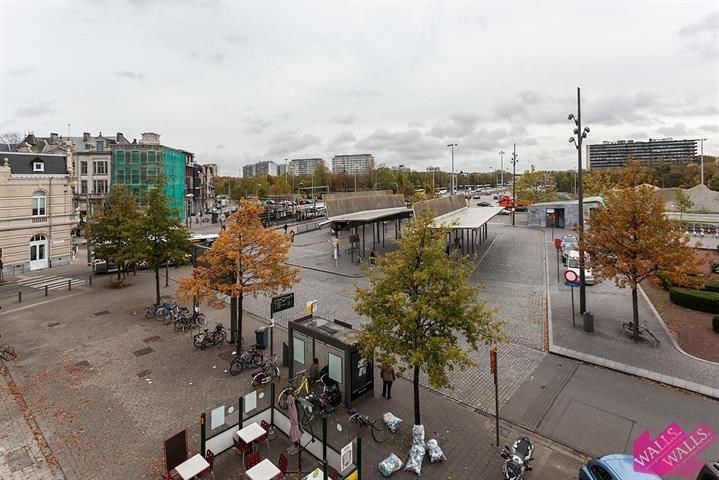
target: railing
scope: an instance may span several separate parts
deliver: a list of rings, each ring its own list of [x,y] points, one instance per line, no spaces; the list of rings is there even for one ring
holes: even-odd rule
[[[32,219],[32,223],[43,223],[47,222],[48,218],[47,216],[33,216]]]

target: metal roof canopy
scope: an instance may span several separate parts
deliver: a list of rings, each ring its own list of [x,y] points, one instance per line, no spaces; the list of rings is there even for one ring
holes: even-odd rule
[[[488,222],[492,218],[505,208],[503,207],[466,207],[456,210],[434,218],[436,226],[443,225],[453,229],[474,229],[479,228]]]
[[[407,207],[394,207],[392,208],[388,208],[372,210],[368,210],[350,213],[342,214],[328,218],[328,221],[335,222],[351,222],[368,223],[381,220],[390,217],[405,213],[408,214],[413,211]]]

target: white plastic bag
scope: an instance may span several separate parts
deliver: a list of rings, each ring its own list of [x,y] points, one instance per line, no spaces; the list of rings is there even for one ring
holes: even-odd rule
[[[383,422],[387,425],[388,429],[391,433],[396,433],[398,429],[399,425],[403,420],[397,417],[390,412],[388,412],[383,415]]]
[[[441,449],[438,444],[437,439],[430,439],[427,443],[427,452],[429,453],[430,463],[434,463],[446,460],[446,457]]]
[[[415,444],[410,449],[408,453],[409,458],[405,466],[404,470],[415,473],[419,476],[421,475],[421,470],[424,457],[425,453],[425,449],[423,445]]]
[[[378,468],[380,472],[385,478],[391,475],[402,468],[402,462],[397,455],[392,453],[386,458],[378,464]]]
[[[424,449],[425,443],[425,433],[423,425],[413,425],[413,438],[412,445],[420,445]]]

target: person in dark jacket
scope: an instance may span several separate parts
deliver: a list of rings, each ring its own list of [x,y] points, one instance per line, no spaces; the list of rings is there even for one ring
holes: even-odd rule
[[[392,384],[396,379],[396,374],[394,368],[391,364],[385,363],[381,368],[381,375],[383,382],[383,391],[382,396],[388,398],[386,399],[391,399],[391,392]]]

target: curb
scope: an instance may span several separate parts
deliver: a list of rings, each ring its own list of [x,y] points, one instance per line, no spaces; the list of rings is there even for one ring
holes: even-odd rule
[[[677,350],[688,357],[694,360],[707,363],[711,365],[719,366],[719,362],[715,362],[698,357],[690,354],[683,350],[676,340],[674,336],[671,332],[668,327],[659,313],[656,309],[651,301],[644,291],[641,285],[638,285],[638,290],[642,295],[645,300],[649,305],[656,318],[664,330],[671,340]]]

